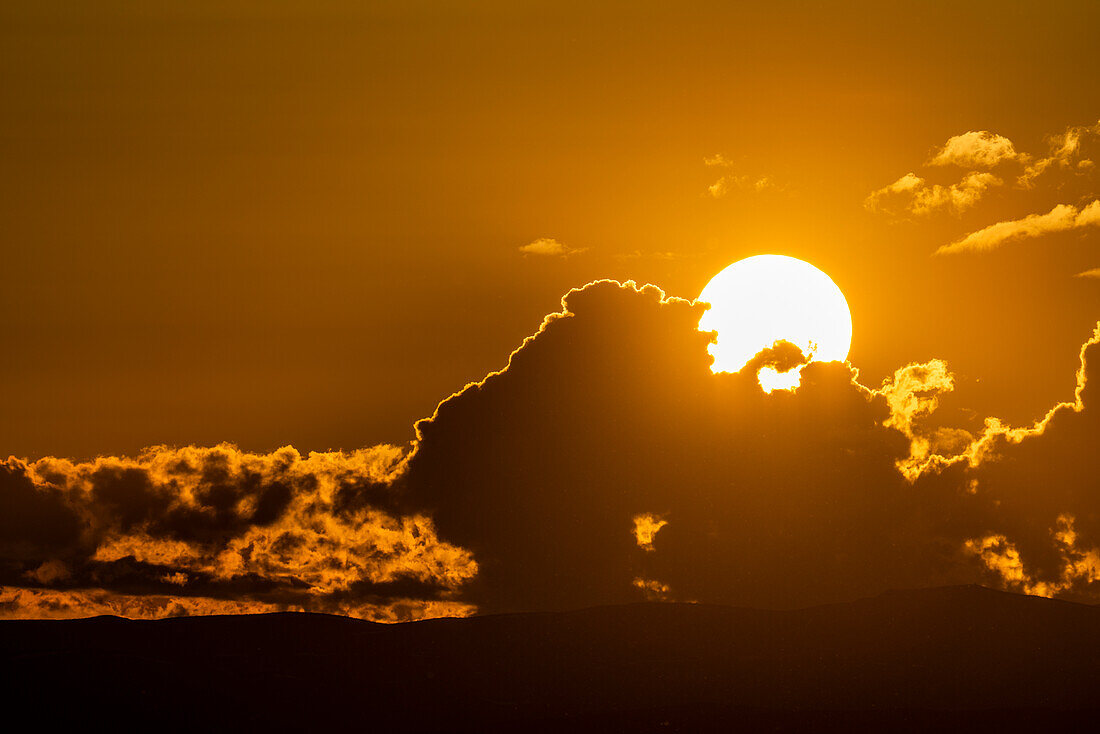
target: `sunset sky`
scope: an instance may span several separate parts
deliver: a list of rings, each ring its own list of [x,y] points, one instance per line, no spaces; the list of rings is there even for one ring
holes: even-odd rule
[[[134,616],[203,611],[206,598],[247,611],[323,597],[321,608],[387,619],[485,609],[564,607],[619,600],[639,589],[659,597],[786,605],[851,597],[884,586],[982,579],[1045,593],[1091,594],[1100,566],[1100,501],[1090,452],[1100,432],[1075,394],[1083,350],[1100,317],[1100,3],[924,2],[903,11],[885,3],[230,2],[6,3],[0,12],[4,115],[0,116],[0,327],[7,338],[0,370],[0,456],[11,456],[0,536],[0,601],[11,615],[47,613],[46,593],[78,595],[53,606],[95,612],[120,593]],[[826,272],[845,295],[852,317],[851,367],[822,365],[782,407],[733,378],[708,382],[699,306],[605,283],[571,295],[576,318],[553,321],[502,377],[441,407],[406,468],[416,420],[431,417],[443,398],[501,368],[570,290],[602,278],[656,285],[670,298],[694,300],[714,275],[738,259],[766,253],[795,256]],[[821,542],[897,515],[920,520],[838,551],[816,575],[800,576]],[[716,487],[754,481],[789,488],[791,504],[723,506]],[[560,548],[552,563],[519,539],[602,531],[604,521],[622,536]],[[726,517],[731,527],[779,516],[773,540],[718,539],[706,524]],[[547,580],[595,555],[618,558],[638,551],[630,569],[596,565],[567,592]],[[837,507],[792,499],[816,481],[852,504],[826,527],[812,525]],[[735,591],[703,573],[710,553],[751,566]],[[618,499],[557,507],[555,488],[593,483]],[[543,453],[594,442],[567,472]],[[768,544],[793,527],[808,539],[788,555]],[[629,536],[631,522],[668,522],[644,543]],[[350,570],[348,558],[369,546],[388,560]],[[1020,434],[1067,400],[1051,431]],[[539,471],[547,483],[538,500],[516,500]],[[494,556],[526,558],[537,585]],[[925,364],[903,397],[897,370]],[[898,552],[880,567],[855,560],[880,555],[879,541]],[[746,455],[793,476],[755,475]],[[1058,486],[1038,500],[1021,483],[1047,487],[1056,465]],[[825,440],[806,425],[847,426]],[[302,532],[280,539],[272,528],[294,521]],[[695,503],[671,485],[700,488]],[[322,523],[311,492],[327,502]],[[1004,493],[982,498],[987,481]]]

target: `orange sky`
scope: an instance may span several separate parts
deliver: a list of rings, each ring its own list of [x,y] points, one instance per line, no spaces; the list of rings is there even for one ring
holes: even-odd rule
[[[828,273],[847,296],[855,322],[851,360],[871,385],[910,361],[942,357],[956,373],[957,390],[943,399],[946,423],[994,415],[1029,422],[1072,394],[1079,349],[1100,314],[1100,281],[1072,276],[1100,265],[1100,232],[1086,227],[1008,244],[994,252],[933,257],[933,251],[989,224],[1095,199],[1096,173],[1049,171],[1029,190],[1006,181],[967,210],[896,216],[866,209],[865,197],[910,172],[947,187],[966,171],[925,165],[950,136],[988,129],[1037,158],[1048,153],[1047,137],[1100,119],[1097,3],[927,3],[901,14],[883,3],[768,3],[761,6],[555,3],[299,3],[223,2],[140,5],[107,2],[77,13],[64,2],[0,8],[5,115],[0,116],[0,234],[6,265],[0,272],[0,325],[8,341],[0,367],[0,451],[18,456],[131,454],[152,443],[211,445],[226,440],[259,452],[290,443],[303,451],[404,442],[441,397],[497,368],[569,288],[599,277],[632,278],[692,299],[715,272],[739,258],[768,251],[807,259]],[[522,255],[518,248],[542,237],[585,251],[566,257]],[[716,199],[707,188],[729,175],[728,191]],[[720,154],[729,166],[705,164]]]
[[[230,2],[5,4],[0,13],[4,113],[0,118],[0,328],[6,340],[0,370],[0,616],[164,615],[304,609],[386,620],[671,599],[778,608],[846,600],[897,588],[973,583],[1080,601],[1100,601],[1100,420],[1096,408],[1100,343],[1100,7],[1097,3],[924,3],[903,12],[881,3],[690,4]],[[761,392],[755,370],[798,362],[791,344],[759,353],[742,373],[712,374],[696,296],[729,263],[766,252],[803,258],[828,274],[848,298],[854,330],[850,361],[806,365],[798,391]]]

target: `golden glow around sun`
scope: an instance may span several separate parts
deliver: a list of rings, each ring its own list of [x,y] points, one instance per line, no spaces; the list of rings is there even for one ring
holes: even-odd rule
[[[807,262],[791,257],[775,255],[760,255],[738,261],[715,275],[697,299],[711,304],[699,323],[700,330],[717,331],[717,341],[709,347],[714,359],[713,372],[737,372],[763,349],[782,339],[793,343],[814,361],[841,361],[847,358],[852,336],[851,314],[842,292],[826,274]],[[799,384],[801,367],[782,374],[766,366],[757,373],[761,384],[767,392],[777,389],[792,389]]]

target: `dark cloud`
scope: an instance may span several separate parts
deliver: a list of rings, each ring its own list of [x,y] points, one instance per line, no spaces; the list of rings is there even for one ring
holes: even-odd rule
[[[703,307],[645,288],[602,281],[566,295],[562,313],[548,318],[538,333],[511,356],[509,367],[443,402],[431,419],[418,423],[420,442],[399,484],[435,520],[441,536],[472,551],[482,570],[466,592],[482,609],[563,608],[636,599],[640,589],[673,598],[756,605],[790,606],[846,599],[891,588],[989,580],[985,563],[967,546],[995,528],[995,504],[973,489],[968,462],[975,446],[994,439],[946,429],[922,432],[922,419],[935,410],[937,396],[953,387],[943,362],[904,366],[881,390],[862,387],[849,365],[817,362],[804,367],[798,391],[763,393],[754,372],[766,364],[796,365],[801,358],[781,343],[737,374],[711,374],[706,336],[694,330]],[[1069,459],[1088,442],[1062,447],[1063,485],[1081,493],[1090,484]],[[1022,503],[1015,517],[1050,545],[1050,527],[1063,506],[1042,522]],[[651,553],[636,538],[636,517],[648,514],[667,522],[650,538]],[[990,448],[974,459],[976,472],[985,471],[1003,451]],[[1011,447],[1055,440],[1038,434]],[[1037,483],[1046,463],[1036,460],[1031,465]]]
[[[5,561],[33,559],[47,553],[67,556],[77,551],[80,541],[82,526],[80,518],[67,501],[67,492],[52,485],[36,486],[27,473],[25,463],[12,458],[0,464],[0,552]]]
[[[567,293],[562,307],[511,355],[507,367],[441,402],[433,416],[418,423],[413,453],[387,446],[302,456],[292,448],[256,455],[228,446],[149,449],[137,458],[102,457],[92,462],[10,459],[0,466],[0,610],[2,616],[73,616],[100,613],[146,616],[309,608],[386,620],[481,611],[566,608],[647,598],[708,601],[758,606],[796,606],[851,598],[895,588],[981,581],[1048,595],[1093,599],[1100,574],[1100,460],[1094,450],[1100,434],[1085,367],[1100,360],[1099,336],[1084,346],[1076,399],[1058,406],[1034,426],[1013,429],[991,418],[979,434],[931,425],[939,398],[955,386],[947,365],[939,360],[904,366],[879,388],[864,387],[847,363],[806,363],[797,391],[762,391],[755,374],[764,367],[785,371],[806,362],[798,347],[779,341],[736,374],[713,374],[707,348],[713,335],[696,330],[705,305],[668,297],[653,287],[601,281]]]
[[[473,551],[482,571],[470,591],[484,609],[566,607],[637,599],[634,578],[652,572],[680,598],[760,604],[791,604],[846,597],[881,584],[912,585],[914,568],[928,551],[913,528],[914,492],[898,473],[895,462],[907,454],[909,442],[899,431],[882,425],[891,415],[885,398],[854,384],[851,369],[839,363],[806,366],[798,393],[761,391],[754,371],[765,364],[795,365],[802,359],[781,344],[737,375],[710,373],[709,336],[695,330],[704,306],[664,297],[657,288],[602,282],[568,294],[563,314],[547,319],[539,333],[512,356],[508,368],[442,403],[433,418],[418,424],[420,443],[401,482],[448,539]],[[657,513],[668,523],[652,540],[656,553],[646,555],[637,545],[632,528],[639,513]]]
[[[947,483],[966,488],[978,509],[968,550],[988,567],[988,582],[1031,593],[1088,601],[1100,599],[1100,456],[1100,415],[1096,409],[1097,387],[1088,378],[1100,361],[1100,329],[1083,347],[1075,399],[1058,405],[1033,426],[1013,429],[991,419],[984,432],[968,449],[964,460],[947,464],[939,474],[927,473],[917,482],[918,487]]]
[[[131,614],[152,610],[162,614],[231,609],[240,601],[249,609],[308,609],[391,619],[398,604],[403,613],[462,613],[470,608],[454,600],[455,592],[477,569],[469,554],[437,539],[430,518],[396,512],[390,481],[404,453],[387,445],[354,452],[314,453],[305,458],[289,447],[267,455],[245,453],[228,444],[210,448],[150,448],[137,458],[101,457],[93,462],[75,463],[50,457],[32,463],[9,458],[0,477],[0,498],[6,505],[0,599],[55,614],[67,609],[115,609]],[[139,598],[163,597],[165,603],[148,605]]]

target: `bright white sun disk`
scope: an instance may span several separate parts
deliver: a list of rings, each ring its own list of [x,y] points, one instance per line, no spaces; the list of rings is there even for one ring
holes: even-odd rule
[[[708,348],[714,357],[713,372],[737,372],[763,349],[781,339],[793,343],[814,361],[844,361],[851,346],[852,330],[851,314],[842,292],[826,274],[807,262],[791,257],[775,255],[760,255],[737,261],[713,277],[697,299],[711,304],[698,325],[701,330],[717,332],[717,341]],[[782,374],[770,366],[759,370],[758,378],[767,392],[777,389],[792,389],[799,384],[801,367]]]

